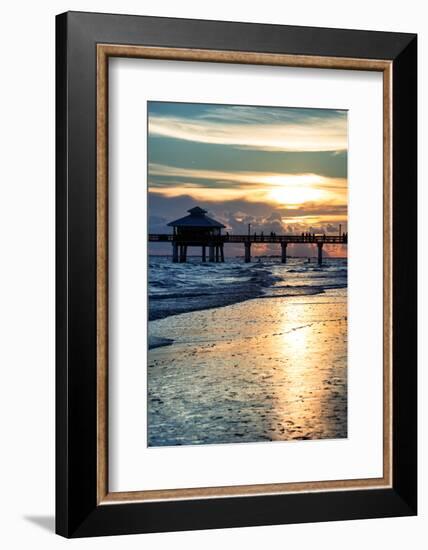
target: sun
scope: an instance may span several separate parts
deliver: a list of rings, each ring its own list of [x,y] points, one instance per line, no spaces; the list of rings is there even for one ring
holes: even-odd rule
[[[275,187],[268,190],[267,194],[267,198],[281,206],[288,205],[297,205],[309,202],[314,202],[320,200],[324,193],[320,190],[309,187],[295,186],[285,186],[283,187]]]
[[[321,186],[326,183],[326,179],[316,174],[285,174],[283,175],[273,174],[265,177],[265,182],[268,186],[266,190],[266,198],[271,201],[281,206],[290,205],[299,205],[308,202],[315,202],[325,198],[325,193]]]

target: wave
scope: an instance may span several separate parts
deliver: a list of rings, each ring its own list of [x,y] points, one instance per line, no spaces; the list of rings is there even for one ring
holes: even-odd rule
[[[182,264],[175,264],[165,257],[159,258],[151,257],[149,264],[149,320],[159,319],[182,313],[224,306],[255,298],[271,298],[292,296],[321,294],[331,289],[342,289],[347,287],[347,263],[345,259],[328,260],[325,265],[320,267],[309,264],[303,259],[290,259],[286,265],[269,259],[249,264],[245,264],[242,260],[227,260],[222,264],[203,263],[195,260]]]

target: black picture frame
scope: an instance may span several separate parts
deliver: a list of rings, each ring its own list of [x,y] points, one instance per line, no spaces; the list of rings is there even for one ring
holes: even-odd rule
[[[409,34],[150,17],[70,12],[57,16],[56,23],[56,258],[56,532],[64,537],[76,537],[186,530],[415,515],[417,511],[417,286],[417,142],[417,35]],[[392,277],[392,327],[393,479],[390,488],[326,491],[237,497],[97,504],[97,375],[96,226],[97,120],[96,90],[97,68],[96,48],[99,43],[193,49],[253,52],[392,61]]]

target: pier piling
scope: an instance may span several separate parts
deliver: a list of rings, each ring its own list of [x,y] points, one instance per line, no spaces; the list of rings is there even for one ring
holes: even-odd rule
[[[187,259],[187,245],[180,245],[180,263],[185,263]]]
[[[287,261],[287,244],[286,242],[282,242],[281,245],[281,262],[285,264]]]
[[[322,264],[322,257],[323,259],[322,252],[323,244],[322,242],[318,242],[317,244],[318,250],[318,265],[321,266]]]
[[[250,263],[251,261],[251,243],[249,242],[245,242],[245,263]]]
[[[214,262],[214,245],[210,244],[209,247],[209,260],[210,262]]]

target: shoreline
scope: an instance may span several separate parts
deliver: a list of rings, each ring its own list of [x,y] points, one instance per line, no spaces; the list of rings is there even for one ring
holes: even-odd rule
[[[257,266],[253,269],[239,266],[240,271],[248,270],[248,276],[244,276],[242,281],[237,280],[226,287],[213,289],[207,289],[199,288],[192,291],[188,290],[179,293],[159,294],[154,293],[148,298],[149,308],[148,315],[150,321],[162,319],[176,315],[231,305],[261,296],[264,288],[271,286],[274,281],[273,277],[267,270],[262,267]],[[203,269],[208,269],[205,265]]]
[[[149,297],[148,323],[164,319],[175,316],[188,313],[225,307],[254,299],[289,298],[300,296],[313,296],[325,294],[332,290],[342,289],[346,289],[348,285],[334,285],[327,287],[317,287],[306,285],[290,287],[288,291],[281,294],[265,294],[263,289],[267,288],[279,291],[285,287],[277,287],[265,284],[258,287],[255,285],[243,291],[234,293],[232,288],[230,293],[197,294],[190,296],[179,296],[182,300],[181,305],[176,306],[175,309],[171,308],[156,311],[150,310],[150,300],[169,300],[173,298],[170,296],[163,298]],[[206,298],[205,304],[197,300],[202,297]],[[309,289],[305,292],[298,292],[302,288]],[[195,298],[195,303],[190,301]]]
[[[150,350],[171,345],[173,345],[174,341],[173,339],[166,338],[162,338],[152,335],[151,337],[149,334],[148,339],[148,350]]]
[[[211,303],[198,304],[197,299],[201,297],[196,295],[192,298],[196,299],[195,304],[189,305],[189,297],[185,297],[181,307],[177,306],[176,309],[170,309],[162,311],[150,312],[150,305],[149,308],[149,315],[148,322],[151,322],[164,319],[183,314],[225,307],[253,299],[258,298],[263,298],[262,294],[257,295],[257,290],[255,289],[247,294],[242,293],[237,295],[230,294],[228,295],[222,295],[221,299],[218,294],[208,295],[203,296],[211,298]],[[149,297],[149,304],[151,299],[154,299]],[[170,299],[169,297],[164,299]]]
[[[245,302],[257,299],[280,299],[295,298],[301,296],[311,296],[328,295],[329,292],[347,287],[340,286],[323,289],[305,294],[292,294],[270,295],[265,295],[261,294],[257,296],[246,297],[238,300],[235,298],[229,302],[213,304],[214,305],[202,305],[193,309],[185,309],[182,311],[169,312],[165,315],[161,317],[149,318],[148,324],[158,321],[181,315],[197,312],[201,312],[219,308],[224,308]],[[148,329],[149,334],[148,341],[148,348],[149,350],[171,345],[175,342],[173,339],[165,338],[161,338],[154,336],[150,336],[150,330]]]

